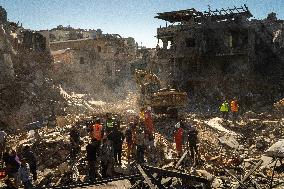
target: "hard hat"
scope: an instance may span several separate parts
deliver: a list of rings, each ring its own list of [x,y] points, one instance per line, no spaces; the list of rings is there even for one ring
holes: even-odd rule
[[[176,129],[180,128],[180,122],[178,122],[175,126],[175,128],[178,128]]]
[[[151,111],[151,107],[149,105],[147,108],[148,111]]]

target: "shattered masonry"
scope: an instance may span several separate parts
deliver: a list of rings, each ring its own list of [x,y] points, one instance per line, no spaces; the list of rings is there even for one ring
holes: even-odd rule
[[[117,172],[124,175],[114,185],[141,188],[156,185],[160,187],[178,188],[187,185],[197,188],[237,188],[241,181],[243,185],[267,188],[273,174],[271,160],[282,156],[283,137],[284,89],[284,52],[284,21],[277,18],[275,13],[271,13],[263,20],[248,19],[253,16],[246,6],[238,8],[202,11],[191,9],[160,13],[155,17],[171,23],[157,29],[157,39],[163,44],[154,48],[139,47],[133,38],[124,38],[117,34],[104,34],[101,29],[93,30],[77,29],[60,25],[50,30],[33,31],[23,28],[21,24],[8,21],[5,9],[0,7],[0,129],[7,129],[10,133],[11,146],[15,146],[20,151],[22,145],[30,145],[39,157],[39,177],[38,186],[64,186],[75,183],[82,185],[86,177],[85,150],[88,139],[85,129],[81,129],[83,145],[80,159],[74,167],[70,166],[66,160],[70,149],[68,134],[71,124],[82,123],[93,116],[108,112],[116,113],[122,116],[122,129],[124,129],[128,120],[139,112],[137,104],[137,93],[133,76],[136,69],[151,71],[159,76],[164,87],[170,84],[177,89],[188,92],[190,102],[185,114],[186,119],[196,126],[199,132],[201,161],[197,166],[188,157],[178,160],[172,138],[173,128],[177,121],[168,118],[156,119],[155,124],[157,130],[154,148],[146,151],[147,160],[152,166],[139,166],[138,173],[133,175],[133,166],[126,163],[126,145],[123,146],[123,167],[116,167]],[[237,125],[216,116],[217,107],[223,98],[230,99],[235,96],[239,98],[242,111]],[[283,182],[283,168],[279,166],[275,173],[276,183]],[[38,136],[26,133],[32,129],[37,129]],[[134,183],[129,182],[128,178],[134,179]]]
[[[157,28],[157,38],[162,43],[161,47],[157,46],[157,52],[158,60],[155,67],[155,71],[163,78],[169,78],[172,83],[178,82],[181,89],[188,91],[191,98],[195,99],[201,96],[212,104],[215,104],[224,98],[231,98],[237,95],[246,107],[257,106],[261,106],[256,102],[272,103],[279,99],[283,96],[284,82],[284,58],[283,54],[284,44],[284,21],[277,18],[275,13],[270,13],[267,18],[262,20],[250,19],[252,14],[244,4],[244,7],[213,10],[202,12],[195,10],[194,8],[169,12],[160,13],[155,17],[171,23],[164,27]],[[267,100],[262,101],[263,97]]]

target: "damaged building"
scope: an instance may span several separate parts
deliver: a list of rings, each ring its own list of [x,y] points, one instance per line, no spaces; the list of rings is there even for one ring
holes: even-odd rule
[[[0,128],[5,128],[10,130],[17,129],[23,129],[26,124],[42,119],[50,117],[52,114],[56,114],[61,111],[61,106],[59,102],[63,99],[59,96],[59,91],[54,89],[54,85],[50,76],[51,65],[52,59],[49,48],[49,43],[44,35],[31,30],[25,29],[17,23],[11,22],[7,20],[7,14],[4,8],[1,7],[0,16],[1,23],[0,36],[1,45],[0,60],[0,123],[1,121]]]
[[[284,66],[284,58],[283,54],[284,46],[284,21],[277,18],[275,13],[269,14],[267,18],[262,20],[250,19],[253,16],[246,5],[239,8],[232,8],[216,10],[210,10],[201,12],[193,8],[189,9],[160,13],[155,17],[171,23],[157,29],[157,39],[163,43],[161,47],[157,46],[157,74],[169,83],[179,83],[176,87],[187,91],[193,99],[202,97],[211,103],[216,104],[225,98],[232,98],[236,96],[241,100],[243,104],[248,106],[265,98],[266,103],[270,103],[280,99],[283,95],[284,83],[284,78],[283,74]]]
[[[85,38],[73,40],[50,42],[50,47],[53,58],[53,68],[55,81],[69,88],[72,86],[72,90],[87,93],[98,93],[94,86],[99,85],[103,83],[105,88],[100,90],[102,92],[115,89],[117,87],[122,85],[131,78],[130,71],[130,66],[136,55],[136,45],[133,38],[123,38],[117,34],[103,34],[103,35],[94,39]]]

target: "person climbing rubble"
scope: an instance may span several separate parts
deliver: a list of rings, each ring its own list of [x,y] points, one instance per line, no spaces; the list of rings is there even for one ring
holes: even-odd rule
[[[22,182],[23,186],[24,184],[24,189],[29,189],[33,188],[32,182],[30,178],[30,169],[28,164],[25,158],[22,158],[21,160],[21,164],[18,171],[19,177]]]
[[[196,161],[199,156],[197,144],[198,140],[198,132],[196,128],[192,124],[188,124],[187,130],[188,128],[187,138],[188,148],[190,151],[191,157],[194,162],[196,162]]]
[[[226,121],[228,119],[229,109],[229,105],[227,101],[226,100],[221,104],[220,108],[219,108],[222,115],[222,119],[223,117]]]
[[[137,150],[136,151],[136,159],[137,163],[143,163],[145,162],[144,158],[145,146],[146,141],[145,140],[145,135],[144,128],[143,124],[145,124],[141,121],[138,126],[138,131],[136,135],[136,144],[135,142]]]
[[[80,133],[78,129],[78,126],[75,124],[74,124],[71,129],[69,134],[70,138],[70,147],[71,145],[70,157],[71,159],[75,159],[79,153],[80,151]]]
[[[145,131],[149,136],[149,140],[154,140],[154,126],[152,113],[151,108],[149,105],[144,113],[144,117]]]
[[[36,181],[37,179],[37,161],[36,157],[34,153],[31,149],[30,146],[25,146],[23,149],[22,156],[25,160],[26,158],[27,164],[28,162],[30,169],[31,174],[32,172],[33,177],[33,181]]]
[[[104,178],[108,177],[112,177],[113,176],[114,168],[114,159],[113,157],[114,151],[112,142],[106,137],[108,136],[104,136],[102,148],[101,153],[101,159],[102,177]]]
[[[176,149],[178,157],[182,157],[181,156],[183,152],[182,148],[183,142],[183,129],[181,127],[181,123],[179,122],[175,125],[174,136],[174,140],[176,144]]]
[[[113,143],[114,151],[114,157],[115,163],[119,164],[120,166],[121,164],[122,148],[123,142],[125,137],[119,126],[117,122],[115,122],[114,125],[114,129],[112,133],[112,139],[111,139]]]
[[[236,122],[238,115],[239,105],[236,97],[233,97],[235,98],[231,101],[230,106],[231,104],[231,110],[233,122],[234,124]]]

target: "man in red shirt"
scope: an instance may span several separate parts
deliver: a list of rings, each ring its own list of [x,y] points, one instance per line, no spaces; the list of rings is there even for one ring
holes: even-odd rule
[[[147,133],[149,136],[149,140],[153,140],[154,138],[154,127],[152,114],[151,109],[151,107],[147,107],[147,109],[144,114],[144,123],[146,128],[145,128]]]
[[[179,157],[181,157],[183,151],[182,151],[183,135],[183,129],[181,127],[180,122],[179,122],[175,125],[174,138],[176,144],[176,148],[178,156]]]

